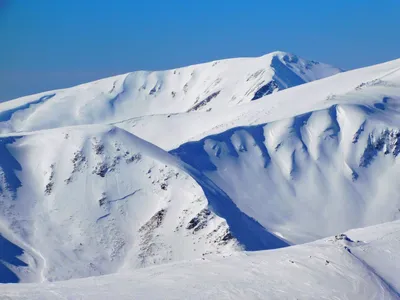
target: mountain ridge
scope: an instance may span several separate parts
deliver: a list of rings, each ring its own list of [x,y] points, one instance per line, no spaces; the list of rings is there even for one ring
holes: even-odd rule
[[[302,59],[294,55],[279,52],[256,58],[243,58],[217,61],[165,71],[138,71],[104,79],[63,90],[51,91],[0,103],[0,132],[10,132],[27,131],[52,128],[72,125],[114,122],[136,116],[185,112],[219,110],[260,99],[261,97],[271,93],[341,72],[341,70],[327,65]],[[30,119],[30,125],[25,119]]]
[[[132,269],[168,271],[170,261],[190,273],[185,261],[214,259],[214,255],[225,257],[239,266],[247,263],[239,257],[256,254],[240,252],[287,247],[270,253],[292,253],[289,246],[312,241],[357,227],[377,225],[364,230],[374,232],[379,223],[394,221],[387,229],[388,234],[395,236],[400,204],[395,187],[400,171],[398,161],[400,150],[400,60],[342,73],[253,99],[261,89],[254,89],[244,103],[208,110],[214,101],[230,99],[216,89],[209,88],[206,105],[192,112],[194,101],[176,110],[172,106],[128,118],[130,110],[118,115],[124,120],[116,120],[109,115],[121,113],[121,103],[134,98],[114,87],[117,97],[106,99],[97,107],[104,85],[94,92],[91,85],[79,86],[83,92],[64,99],[50,93],[42,95],[33,102],[0,105],[0,196],[1,206],[0,223],[13,255],[5,265],[23,282],[55,281],[108,274],[117,277]],[[374,286],[371,292],[378,296],[395,297],[398,293],[397,283],[388,272],[381,273],[377,254],[367,263],[353,256],[362,245],[349,234],[351,242],[338,235],[338,243],[312,248],[324,255],[324,249],[340,250],[335,257],[342,263],[350,260],[357,271],[353,276],[368,276],[362,284]],[[156,87],[152,100],[159,99],[165,85],[156,86],[160,82],[157,71],[151,85],[142,90],[149,94]],[[330,263],[325,262],[313,271],[323,274]],[[285,55],[279,52],[269,56],[285,63]],[[224,62],[209,66],[222,72]],[[135,274],[153,274],[146,271],[134,271]],[[303,256],[313,255],[308,248]],[[265,274],[266,269],[252,269]],[[296,259],[290,259],[289,264],[296,264]],[[43,247],[48,242],[55,247]]]

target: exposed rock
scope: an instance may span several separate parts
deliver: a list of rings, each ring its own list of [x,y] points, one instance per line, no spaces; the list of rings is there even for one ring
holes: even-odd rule
[[[391,129],[392,130],[386,129],[377,137],[371,133],[368,138],[368,143],[360,160],[360,167],[368,167],[373,161],[378,154],[378,153],[383,151],[385,155],[391,154],[396,158],[400,152],[400,131]]]
[[[49,182],[46,184],[45,189],[45,193],[46,195],[50,195],[54,186],[54,178],[55,168],[55,164],[51,164],[50,168],[51,172],[50,170]]]
[[[279,87],[277,83],[273,80],[270,81],[270,82],[264,85],[256,91],[251,101],[256,100],[264,96],[271,94],[275,91],[279,90]]]
[[[350,239],[347,235],[342,233],[343,234],[339,234],[335,236],[335,239],[336,241],[343,240],[350,242],[352,242],[354,241]]]
[[[186,228],[186,229],[190,230],[193,229],[193,232],[196,232],[202,229],[207,226],[208,220],[210,219],[211,213],[208,209],[203,209],[193,218],[190,220]]]
[[[99,206],[103,206],[106,202],[107,198],[105,193],[103,191],[102,196],[99,200]]]
[[[52,191],[54,184],[53,182],[49,182],[48,184],[47,182],[45,189],[45,193],[46,195],[50,195]]]
[[[210,95],[203,100],[199,102],[199,103],[195,105],[186,112],[189,112],[196,111],[207,104],[208,103],[214,98],[218,96],[220,92],[221,91],[216,91],[218,92],[215,92]]]
[[[354,144],[358,142],[360,136],[364,130],[365,122],[363,122],[363,123],[354,135],[352,142]]]
[[[128,155],[123,156],[127,159],[125,159],[126,163],[130,163],[141,160],[142,157],[140,153],[134,154],[130,156],[129,155],[129,151],[128,153],[127,151]]]
[[[104,151],[104,145],[102,144],[95,144],[93,147],[94,150],[97,155],[99,155],[103,153]]]
[[[162,209],[156,213],[153,217],[139,229],[139,232],[146,232],[151,231],[159,227],[162,223],[165,217],[166,213],[166,209]]]
[[[87,165],[87,161],[86,158],[82,152],[83,151],[76,151],[72,160],[73,166],[72,174],[68,178],[64,180],[66,184],[68,184],[72,182],[74,173],[82,171]]]
[[[150,220],[139,229],[139,233],[141,234],[140,251],[138,257],[140,261],[142,266],[144,266],[148,264],[152,264],[156,262],[162,262],[170,260],[168,253],[171,254],[171,253],[167,251],[167,255],[163,256],[157,255],[160,249],[164,249],[168,246],[156,241],[158,240],[154,234],[155,230],[160,227],[164,219],[166,214],[166,210],[162,209],[155,214]]]

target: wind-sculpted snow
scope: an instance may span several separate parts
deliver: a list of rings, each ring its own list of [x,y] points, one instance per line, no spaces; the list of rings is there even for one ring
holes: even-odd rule
[[[25,103],[18,106],[18,103],[14,108],[7,110],[3,110],[0,114],[0,122],[2,122],[9,121],[12,117],[13,115],[19,111],[23,111],[28,109],[32,106],[34,105],[41,104],[52,98],[57,95],[54,93],[52,94],[45,95],[36,100],[34,100],[26,102]]]
[[[230,255],[240,249],[255,250],[283,247],[288,244],[267,231],[258,223],[239,210],[227,195],[200,172],[180,162],[166,152],[120,129],[112,127],[95,127],[68,128],[31,134],[14,139],[10,138],[1,140],[4,150],[1,167],[8,167],[2,188],[9,189],[1,194],[1,229],[8,233],[4,235],[24,251],[21,260],[29,266],[23,267],[13,264],[7,266],[23,281],[52,281],[114,273],[126,269],[136,268],[178,260],[205,257],[213,254]],[[20,186],[11,185],[17,178]]]
[[[16,299],[91,299],[109,299],[110,297],[120,299],[285,299],[399,299],[400,282],[398,278],[398,263],[400,259],[400,224],[398,221],[367,228],[354,230],[308,244],[289,247],[272,251],[245,253],[224,259],[210,258],[187,262],[179,262],[118,274],[52,283],[8,285],[2,287],[3,295]]]
[[[375,66],[345,72],[323,79],[315,81],[266,96],[250,103],[229,108],[222,111],[212,111],[205,113],[196,112],[134,117],[114,124],[167,150],[172,150],[189,141],[199,140],[209,135],[220,133],[235,127],[264,124],[300,115],[319,110],[328,109],[335,105],[353,105],[357,108],[352,116],[348,117],[350,123],[353,117],[358,126],[358,118],[364,119],[373,112],[383,122],[398,127],[398,118],[391,117],[392,112],[398,111],[398,98],[400,87],[400,59]]]
[[[199,141],[187,143],[170,152],[185,162],[200,171],[229,196],[242,212],[253,218],[268,230],[292,243],[308,242],[341,231],[385,222],[399,218],[400,199],[396,196],[398,190],[386,187],[396,186],[400,169],[396,163],[400,142],[399,126],[394,128],[382,122],[379,114],[380,108],[369,108],[369,115],[364,115],[365,120],[356,117],[362,115],[364,108],[356,105],[334,105],[326,109],[311,112],[287,119],[254,126],[236,127],[219,134],[208,136]],[[399,111],[392,111],[392,117],[399,120]],[[356,130],[357,122],[362,130]]]
[[[247,299],[282,298],[399,299],[398,254],[400,207],[398,191],[400,140],[400,60],[338,74],[325,65],[278,52],[256,59],[227,60],[162,72],[137,72],[72,88],[15,100],[1,105],[0,169],[0,232],[7,252],[0,252],[6,270],[1,281],[41,282],[74,279],[56,284],[5,286],[8,296],[42,299],[58,297],[86,298],[117,297],[123,299],[192,298]],[[344,233],[348,229],[384,223],[392,223]],[[288,246],[331,236],[335,236],[308,245]],[[243,252],[267,249],[272,251],[255,253]],[[63,127],[77,124],[92,124],[83,126]]]
[[[248,224],[242,231],[245,235],[236,237],[225,220],[209,206],[209,198],[220,202],[222,192],[197,178],[193,179],[181,164],[166,152],[119,129],[111,127],[82,127],[49,131],[0,140],[3,150],[0,165],[5,174],[2,178],[0,202],[0,228],[2,235],[2,260],[21,281],[52,281],[114,273],[118,271],[185,259],[204,257],[214,254],[229,255],[246,246],[246,242],[259,248],[265,248],[263,236],[269,234],[255,221],[252,229],[244,214],[237,210],[243,220],[235,219],[238,225],[232,227],[237,231],[241,224]],[[15,281],[15,276],[4,270],[1,275],[1,281]],[[191,225],[205,210],[209,212],[201,218],[201,225],[192,230]],[[19,256],[17,249],[23,250],[23,255]]]
[[[114,122],[138,116],[184,112],[220,110],[240,104],[247,103],[264,95],[339,73],[341,70],[325,64],[304,60],[293,55],[281,52],[276,52],[257,58],[243,58],[223,60],[166,71],[140,71],[101,80],[66,89],[21,98],[0,104],[0,132],[18,132],[53,128],[72,125]],[[264,91],[263,86],[271,84],[270,91]]]

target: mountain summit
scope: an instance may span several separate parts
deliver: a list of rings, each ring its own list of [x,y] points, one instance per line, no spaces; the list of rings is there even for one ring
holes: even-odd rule
[[[291,54],[280,52],[274,52],[261,57],[251,58],[238,58],[222,60],[165,71],[139,71],[108,78],[66,89],[58,90],[20,98],[0,104],[0,132],[28,131],[80,124],[88,124],[120,121],[129,118],[147,115],[219,110],[261,99],[264,96],[289,88],[339,73],[341,70],[329,65],[303,59]]]
[[[12,287],[6,287],[7,295],[36,299],[84,295],[96,299],[114,294],[120,298],[182,298],[186,294],[195,298],[216,297],[223,290],[227,298],[242,299],[251,294],[257,299],[269,294],[273,298],[345,298],[398,299],[400,285],[395,268],[399,260],[399,235],[400,201],[398,195],[400,140],[400,60],[345,72],[327,65],[305,60],[284,52],[276,52],[257,58],[230,59],[172,70],[155,72],[136,72],[70,88],[17,99],[0,105],[0,276],[1,282],[23,282]],[[50,285],[45,281],[61,281]]]

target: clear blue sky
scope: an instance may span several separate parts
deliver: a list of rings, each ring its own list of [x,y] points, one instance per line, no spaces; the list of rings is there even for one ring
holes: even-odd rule
[[[285,1],[251,0],[92,0],[0,0],[0,101],[51,89],[66,87],[104,77],[141,69],[165,69],[218,59],[241,56],[257,56],[276,50],[288,51],[303,57],[326,62],[347,69],[378,63],[400,57],[400,0],[289,0]]]

